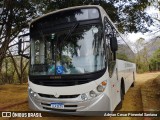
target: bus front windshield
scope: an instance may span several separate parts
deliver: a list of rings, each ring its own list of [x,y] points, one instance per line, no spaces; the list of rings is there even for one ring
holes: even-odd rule
[[[37,34],[31,36],[31,56],[30,75],[55,75],[76,74],[84,74],[94,72],[101,70],[105,68],[105,59],[104,44],[102,34],[102,28],[100,25],[96,24],[94,25],[78,26],[74,26],[74,28],[70,29],[65,29],[48,33],[44,33],[40,30],[37,29]]]

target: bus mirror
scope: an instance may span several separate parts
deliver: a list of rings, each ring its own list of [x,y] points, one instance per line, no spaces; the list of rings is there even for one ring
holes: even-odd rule
[[[19,55],[28,59],[29,57],[29,53],[30,49],[29,51],[30,47],[29,35],[28,37],[29,33],[26,34],[22,35],[21,34],[18,38],[18,55]]]
[[[112,52],[116,52],[118,50],[118,46],[117,39],[116,37],[111,37],[110,40],[110,44],[111,50]]]

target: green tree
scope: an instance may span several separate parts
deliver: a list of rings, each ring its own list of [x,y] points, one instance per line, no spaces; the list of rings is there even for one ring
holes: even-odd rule
[[[117,59],[128,61],[128,57],[124,54],[120,53],[117,53]]]
[[[2,67],[3,65],[2,74],[3,72],[2,76],[0,76],[2,80],[1,82],[0,80],[0,84],[10,83],[8,84],[10,84],[14,82],[14,78],[15,70],[10,58],[11,57],[6,57],[4,60],[3,64]]]
[[[6,51],[8,50],[9,46],[10,43],[16,38],[19,33],[25,30],[25,28],[28,28],[28,22],[37,15],[36,14],[36,9],[34,5],[33,7],[31,0],[1,0],[0,3],[0,73],[1,75],[2,63],[6,56]]]
[[[160,70],[160,49],[159,49],[155,51],[151,59],[150,60],[150,69],[153,70]]]
[[[140,72],[144,72],[149,70],[149,62],[148,57],[149,59],[148,54],[148,50],[146,46],[145,39],[143,38],[139,38],[136,42],[134,46],[135,46],[136,53],[136,57],[137,71]]]
[[[148,31],[148,27],[146,27],[146,25],[150,26],[153,22],[152,18],[145,12],[145,8],[146,8],[156,1],[144,0],[132,0],[128,1],[124,0],[35,0],[31,1],[36,5],[36,8],[40,15],[53,11],[54,10],[70,7],[74,6],[87,5],[99,5],[103,7],[113,22],[117,25],[118,29],[122,32],[128,31],[129,32],[136,32],[140,31],[142,32],[146,32]]]

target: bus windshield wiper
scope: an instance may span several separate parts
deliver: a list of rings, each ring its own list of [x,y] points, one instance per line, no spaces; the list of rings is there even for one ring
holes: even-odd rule
[[[72,33],[75,29],[76,28],[78,27],[79,23],[78,22],[76,23],[75,24],[68,33],[64,39],[65,42],[69,37],[70,37]]]

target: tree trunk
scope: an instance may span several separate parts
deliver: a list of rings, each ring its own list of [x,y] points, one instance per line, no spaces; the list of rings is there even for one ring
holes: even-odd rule
[[[23,84],[23,75],[22,74],[20,78],[19,81],[20,79],[20,84]]]
[[[20,84],[23,84],[23,57],[21,57],[20,64],[20,77],[21,75],[20,80]]]
[[[2,84],[4,84],[2,78],[3,80],[2,75],[2,64],[1,63],[4,62],[0,60],[0,82]]]
[[[2,72],[2,66],[4,58],[1,58],[0,59],[0,80],[2,84],[5,84],[5,82]],[[1,54],[0,56],[1,57]]]
[[[10,51],[9,51],[11,56],[11,60],[12,59],[15,70],[16,74],[17,72],[18,80],[21,81],[20,78],[21,80],[21,75],[19,73],[16,62]]]
[[[8,83],[8,61],[9,60],[5,59],[5,83]]]

